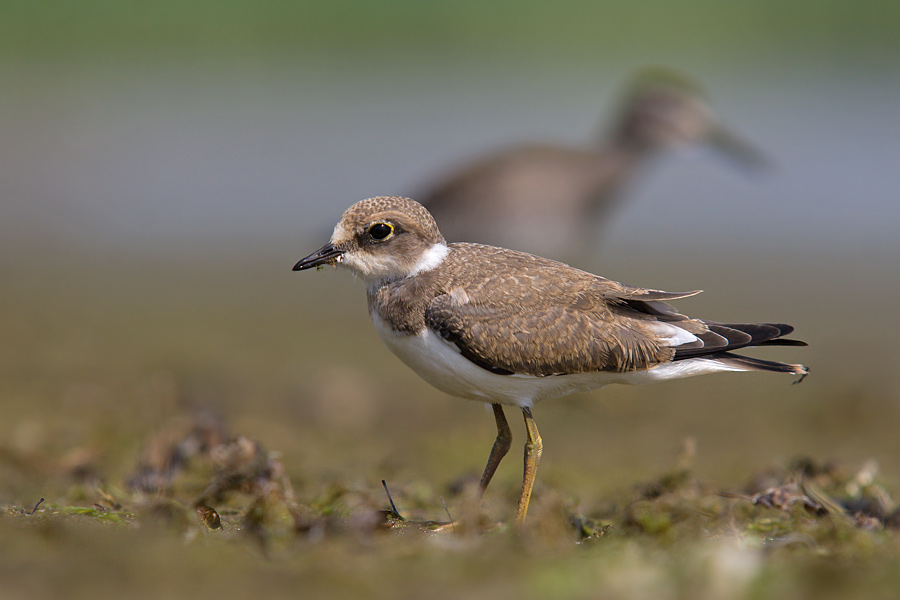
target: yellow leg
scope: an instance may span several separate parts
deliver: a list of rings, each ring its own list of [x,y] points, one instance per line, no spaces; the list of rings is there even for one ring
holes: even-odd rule
[[[511,445],[512,437],[510,429],[502,408],[501,404],[492,404],[494,414],[498,432],[487,463],[480,482],[480,489],[483,494],[491,480],[498,466],[503,458],[508,452]]]
[[[529,504],[537,470],[542,453],[542,441],[530,409],[524,407],[523,410],[527,434],[527,440],[525,445],[523,486],[516,514],[516,522],[520,523],[524,522]]]

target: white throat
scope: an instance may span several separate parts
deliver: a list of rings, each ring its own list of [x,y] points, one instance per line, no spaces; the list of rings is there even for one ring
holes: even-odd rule
[[[354,252],[345,254],[340,257],[338,264],[350,269],[363,278],[370,291],[378,288],[388,283],[415,276],[432,270],[440,266],[450,251],[449,247],[443,243],[435,243],[421,254],[416,262],[410,266],[397,257],[388,254],[374,255],[370,253]]]
[[[423,253],[419,260],[410,271],[408,276],[414,276],[431,270],[438,267],[444,260],[449,252],[449,248],[446,244],[440,243],[436,243]]]

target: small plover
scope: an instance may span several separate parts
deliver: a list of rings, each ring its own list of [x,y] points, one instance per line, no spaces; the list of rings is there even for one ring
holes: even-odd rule
[[[498,434],[479,485],[484,492],[512,440],[503,405],[521,408],[527,431],[523,485],[515,520],[524,521],[543,444],[531,412],[537,402],[615,383],[638,384],[720,371],[771,371],[806,376],[807,367],[742,356],[733,352],[744,347],[771,345],[806,345],[783,337],[794,329],[784,324],[725,324],[686,317],[664,302],[687,297],[699,292],[674,293],[624,285],[558,262],[514,250],[470,243],[447,243],[427,209],[410,198],[378,197],[360,201],[344,212],[328,243],[294,265],[295,272],[326,264],[348,268],[363,279],[367,287],[368,307],[378,334],[391,351],[429,383],[448,394],[492,404]]]
[[[597,235],[621,198],[623,189],[655,155],[668,148],[704,142],[743,165],[757,167],[765,162],[760,153],[731,133],[718,121],[699,86],[686,76],[667,70],[656,69],[641,72],[628,88],[612,128],[586,146],[533,143],[520,144],[483,157],[449,172],[413,195],[425,205],[441,225],[442,232],[449,241],[477,241],[555,256],[571,255],[574,248],[593,248],[602,237]]]

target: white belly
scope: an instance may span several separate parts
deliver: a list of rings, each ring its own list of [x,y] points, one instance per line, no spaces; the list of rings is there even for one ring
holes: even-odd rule
[[[519,374],[498,375],[476,365],[461,355],[456,347],[427,329],[416,335],[397,335],[378,314],[371,313],[377,333],[390,350],[427,382],[444,392],[458,397],[529,408],[539,401],[565,396],[577,392],[599,388],[611,383],[640,384],[726,370],[742,370],[708,359],[691,359],[663,365],[647,370],[624,373],[598,372],[540,377]]]

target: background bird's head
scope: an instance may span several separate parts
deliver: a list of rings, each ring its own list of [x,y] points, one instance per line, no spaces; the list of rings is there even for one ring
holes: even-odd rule
[[[688,76],[672,69],[652,68],[641,71],[635,76],[624,97],[612,136],[614,143],[626,149],[649,152],[691,144],[706,143],[723,154],[747,166],[761,166],[766,162],[761,153],[727,129],[719,120],[699,83]]]

